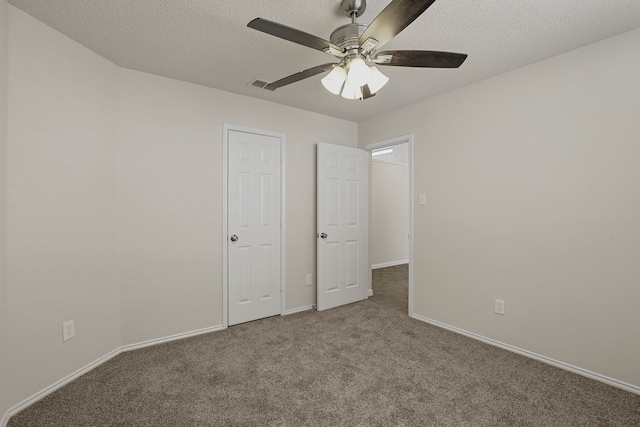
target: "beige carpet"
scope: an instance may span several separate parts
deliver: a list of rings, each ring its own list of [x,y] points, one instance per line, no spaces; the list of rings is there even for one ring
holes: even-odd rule
[[[308,311],[285,317],[275,317],[233,327],[226,330],[121,354],[13,417],[9,426],[300,426],[304,425],[347,426],[640,426],[640,396],[629,393],[409,318],[401,312],[367,301],[323,312]]]
[[[403,264],[401,265],[376,269],[372,271],[372,285],[373,295],[369,300],[373,302],[398,311],[408,315],[408,293],[409,271],[409,264]]]

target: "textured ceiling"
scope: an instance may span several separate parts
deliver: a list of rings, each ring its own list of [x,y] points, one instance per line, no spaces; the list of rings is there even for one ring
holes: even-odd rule
[[[471,2],[463,0],[438,0],[422,15],[387,45],[385,49],[439,50],[466,53],[470,56],[459,69],[379,68],[392,79],[375,97],[362,101],[349,101],[325,91],[320,82],[321,76],[316,76],[270,92],[247,85],[255,78],[271,82],[299,71],[332,61],[332,56],[247,28],[247,22],[259,16],[328,39],[334,28],[351,22],[339,11],[340,0],[289,0],[267,1],[187,0],[9,0],[12,4],[120,66],[263,99],[357,122],[620,33],[640,27],[640,0],[487,0]],[[369,0],[366,11],[358,22],[369,23],[391,0]]]

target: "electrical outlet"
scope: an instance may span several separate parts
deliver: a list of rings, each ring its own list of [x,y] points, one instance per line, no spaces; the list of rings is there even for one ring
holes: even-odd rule
[[[306,284],[307,286],[311,286],[313,282],[312,281],[312,274],[307,274],[306,277]]]
[[[422,205],[426,205],[426,193],[420,193],[419,196],[419,204]]]
[[[505,300],[495,299],[495,312],[496,314],[505,315]]]
[[[62,324],[63,328],[63,341],[66,341],[75,337],[74,319],[69,321],[65,322]]]

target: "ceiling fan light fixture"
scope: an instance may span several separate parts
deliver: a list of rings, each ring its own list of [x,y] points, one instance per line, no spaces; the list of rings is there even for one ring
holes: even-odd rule
[[[342,88],[347,78],[347,74],[345,70],[340,66],[336,66],[328,75],[324,77],[321,81],[324,87],[330,92],[336,95],[340,94]]]
[[[389,80],[389,78],[381,72],[374,66],[370,67],[371,72],[371,76],[367,84],[371,93],[374,94],[378,91],[383,87],[384,87]]]
[[[348,67],[347,78],[347,82],[354,86],[360,87],[366,84],[369,80],[371,76],[371,72],[370,68],[361,57],[356,57],[350,61]]]
[[[350,84],[349,81],[346,81],[343,89],[341,95],[343,98],[351,100],[361,99],[362,97],[362,92],[361,87]]]
[[[293,74],[273,82],[258,86],[272,91],[319,74],[329,72],[322,80],[323,86],[332,93],[353,100],[357,99],[364,100],[372,97],[390,80],[371,64],[388,65],[399,67],[442,68],[459,68],[468,56],[466,54],[423,50],[396,50],[380,51],[381,48],[393,39],[433,4],[435,0],[392,0],[368,25],[357,22],[357,18],[365,11],[367,0],[341,0],[341,9],[351,19],[351,23],[336,28],[327,40],[285,25],[262,18],[255,18],[246,25],[250,28],[334,56],[339,62],[322,64]]]

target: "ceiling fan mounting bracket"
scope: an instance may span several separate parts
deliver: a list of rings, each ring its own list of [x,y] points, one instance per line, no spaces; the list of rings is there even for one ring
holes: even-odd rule
[[[367,38],[365,42],[362,44],[361,49],[363,53],[364,54],[369,53],[367,52],[373,51],[378,43],[378,40],[377,40],[373,38]]]
[[[376,56],[374,61],[372,62],[379,64],[386,64],[390,62],[393,57],[393,55],[379,55],[377,56]]]
[[[338,50],[330,46],[322,50],[326,53],[335,56],[339,58],[344,58],[342,57],[346,56],[346,52],[343,50]]]

